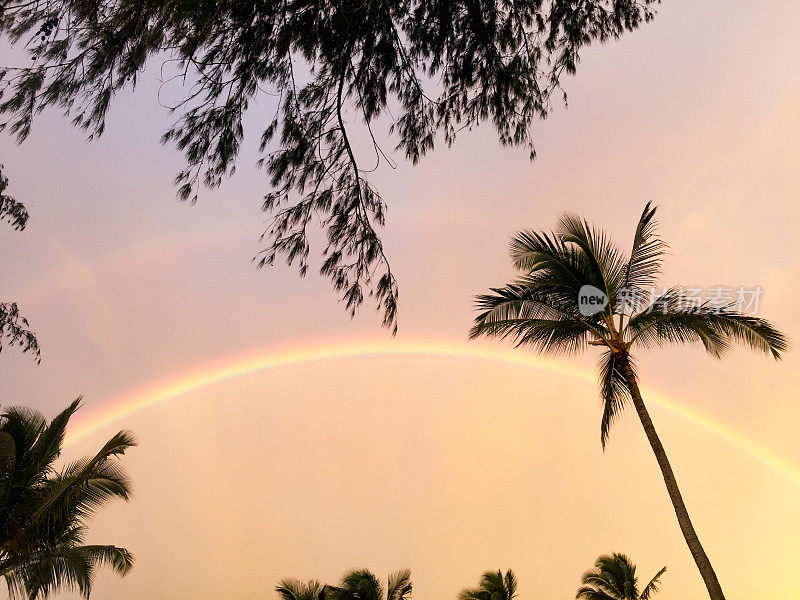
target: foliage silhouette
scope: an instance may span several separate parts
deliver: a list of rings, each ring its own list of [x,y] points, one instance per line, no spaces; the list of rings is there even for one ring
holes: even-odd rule
[[[516,281],[477,298],[478,315],[469,335],[507,338],[546,354],[575,354],[593,345],[604,348],[599,367],[603,413],[601,423],[601,442],[605,448],[611,427],[626,405],[633,403],[660,468],[683,535],[713,600],[725,600],[721,586],[691,522],[666,453],[658,436],[641,395],[631,353],[635,348],[648,348],[673,343],[700,342],[709,354],[718,358],[735,342],[778,359],[789,346],[786,337],[766,320],[739,312],[733,304],[718,306],[706,302],[697,306],[677,287],[666,290],[651,302],[648,298],[657,283],[666,246],[657,234],[656,208],[648,202],[637,225],[630,256],[624,255],[605,232],[574,215],[564,215],[554,233],[522,231],[511,240],[511,256],[514,266],[523,273]],[[607,298],[607,305],[593,314],[582,312],[579,300],[582,286],[590,286]]]
[[[667,569],[663,567],[649,582],[641,591],[636,574],[636,567],[626,555],[615,553],[610,555],[603,555],[598,558],[593,569],[586,572],[582,577],[582,584],[576,595],[576,600],[649,600],[659,591],[660,579]]]
[[[177,119],[161,140],[176,145],[185,155],[187,166],[176,177],[180,198],[196,201],[199,186],[216,187],[233,172],[244,136],[243,116],[252,104],[269,93],[277,97],[277,111],[260,130],[261,165],[267,169],[271,186],[262,207],[273,216],[257,260],[260,267],[281,259],[306,273],[310,248],[308,231],[317,221],[327,237],[321,272],[331,280],[352,316],[368,294],[374,296],[386,326],[396,331],[398,287],[376,228],[384,224],[386,204],[367,176],[383,160],[393,163],[380,146],[389,140],[414,164],[441,138],[450,146],[460,131],[490,120],[504,145],[525,145],[534,156],[530,124],[547,116],[564,74],[574,74],[583,47],[615,38],[653,18],[657,0],[377,0],[312,1],[156,0],[133,2],[122,0],[8,0],[1,5],[0,30],[13,43],[23,41],[31,59],[25,67],[8,67],[1,72],[7,94],[0,107],[10,118],[8,129],[22,141],[30,132],[34,115],[48,106],[59,107],[92,136],[102,134],[111,100],[121,89],[134,87],[146,64],[161,57],[169,81],[191,82],[185,97],[170,108]],[[364,157],[353,144],[355,128],[368,139],[374,157]],[[387,140],[379,142],[373,127],[379,117],[391,124]]]
[[[135,442],[130,432],[121,431],[108,440],[95,455],[72,462],[57,471],[55,464],[60,455],[68,422],[80,405],[79,398],[49,422],[39,413],[27,408],[8,408],[0,416],[0,575],[5,578],[11,598],[42,598],[57,590],[76,590],[88,598],[97,568],[105,564],[121,575],[128,574],[134,559],[126,549],[110,545],[87,545],[83,542],[87,528],[87,520],[108,501],[117,498],[128,500],[131,492],[129,481],[118,460]]]
[[[516,597],[517,585],[517,580],[516,576],[512,570],[508,570],[505,575],[499,570],[497,571],[487,571],[482,576],[478,587],[464,589],[459,593],[458,600],[512,600]]]
[[[35,335],[30,329],[27,319],[20,314],[16,302],[0,302],[0,353],[4,343],[13,346],[19,346],[23,352],[31,352],[38,363],[41,359],[40,349]],[[7,221],[14,230],[21,231],[26,227],[29,215],[24,205],[5,193],[10,181],[3,171],[3,165],[0,164],[0,220]]]
[[[338,586],[322,585],[319,581],[313,580],[306,583],[291,579],[282,580],[276,588],[282,600],[409,600],[412,591],[411,574],[409,570],[397,571],[389,576],[385,596],[383,587],[377,577],[370,571],[366,569],[359,569],[347,572]]]
[[[284,579],[275,588],[282,600],[322,600],[324,596],[324,586],[315,580],[304,583],[294,579]]]
[[[25,206],[14,198],[6,194],[6,190],[9,184],[8,178],[3,171],[4,167],[0,163],[0,219],[9,223],[14,230],[23,230],[26,226],[29,216]]]

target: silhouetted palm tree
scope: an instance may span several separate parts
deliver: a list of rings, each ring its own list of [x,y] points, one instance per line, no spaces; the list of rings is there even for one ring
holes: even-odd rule
[[[325,585],[322,593],[325,600],[408,600],[412,591],[411,574],[410,570],[397,571],[389,576],[385,598],[381,584],[373,573],[365,569],[349,571],[343,578],[339,587]],[[295,600],[287,598],[284,600]]]
[[[80,459],[57,471],[54,463],[60,455],[68,421],[81,404],[78,399],[48,423],[40,413],[26,408],[11,408],[0,414],[0,575],[6,579],[11,597],[44,597],[56,589],[77,590],[88,598],[96,568],[104,563],[123,576],[132,568],[133,558],[126,549],[110,545],[85,545],[86,521],[108,501],[114,498],[129,499],[130,484],[117,458],[136,443],[127,431],[118,432],[92,457]]]
[[[282,600],[321,600],[324,596],[324,587],[319,581],[311,580],[305,583],[294,579],[285,579],[280,582],[276,589]]]
[[[523,273],[516,281],[477,298],[477,308],[481,311],[470,334],[473,338],[481,335],[513,339],[520,345],[530,346],[543,353],[575,354],[590,345],[606,348],[599,365],[603,412],[600,440],[605,447],[611,425],[627,403],[632,401],[658,462],[683,535],[713,600],[724,600],[723,592],[710,562],[698,539],[676,482],[674,474],[640,393],[631,353],[634,348],[646,348],[671,343],[701,342],[712,356],[720,357],[734,341],[779,358],[788,346],[786,338],[767,321],[737,311],[733,305],[715,306],[707,302],[696,306],[677,287],[647,300],[657,281],[666,246],[656,233],[655,208],[648,202],[640,218],[629,258],[618,250],[607,234],[572,214],[562,217],[557,230],[550,234],[528,231],[517,234],[510,245],[514,266]],[[591,303],[578,301],[591,296],[604,298],[607,303],[593,312]]]
[[[595,568],[588,571],[582,576],[582,585],[576,595],[576,600],[648,600],[659,590],[660,578],[666,571],[666,567],[662,568],[640,592],[636,572],[636,567],[626,555],[615,553],[611,555],[603,555],[598,558],[595,564]]]
[[[500,570],[496,571],[487,571],[482,576],[478,587],[474,588],[468,588],[461,591],[458,596],[459,600],[512,600],[516,597],[517,583],[516,576],[512,570],[508,570],[505,575]]]

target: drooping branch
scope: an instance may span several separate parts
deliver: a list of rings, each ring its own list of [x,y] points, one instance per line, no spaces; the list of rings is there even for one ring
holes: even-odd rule
[[[317,224],[326,236],[321,272],[330,279],[352,315],[368,293],[375,298],[388,328],[396,329],[397,286],[378,233],[387,207],[356,162],[357,153],[344,126],[349,107],[362,119],[380,164],[386,155],[370,124],[386,118],[392,145],[414,164],[433,149],[439,135],[450,145],[461,131],[490,120],[502,144],[525,146],[534,157],[531,123],[548,115],[552,93],[561,90],[562,75],[575,72],[582,48],[594,42],[615,38],[651,19],[658,0],[549,0],[418,0],[256,1],[128,2],[121,0],[5,0],[0,18],[0,33],[16,44],[23,41],[31,62],[24,67],[0,69],[0,87],[7,93],[0,102],[0,113],[9,116],[8,129],[22,140],[30,133],[35,114],[48,107],[58,107],[91,136],[101,135],[113,97],[125,88],[133,88],[146,65],[158,59],[178,67],[172,82],[187,82],[186,98],[170,104],[176,120],[161,141],[174,144],[185,154],[186,166],[176,177],[180,198],[196,201],[200,187],[216,188],[234,171],[245,133],[243,118],[254,101],[267,94],[279,98],[276,116],[263,129],[260,146],[271,185],[262,206],[272,217],[257,264],[270,265],[279,256],[306,274],[310,250],[309,229]]]
[[[11,346],[19,346],[23,352],[32,352],[38,364],[42,358],[36,335],[31,331],[27,320],[20,313],[16,303],[3,301],[0,305],[0,352],[5,344]],[[26,227],[29,216],[24,205],[5,193],[10,182],[3,172],[3,168],[0,164],[0,220],[6,220],[14,230],[22,230]]]
[[[5,345],[19,347],[22,352],[31,352],[34,356],[37,363],[41,361],[41,354],[37,339],[35,335],[30,329],[27,319],[20,314],[17,303],[0,303],[0,353]]]

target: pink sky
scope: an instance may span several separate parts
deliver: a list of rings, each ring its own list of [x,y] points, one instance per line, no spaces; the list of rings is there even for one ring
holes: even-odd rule
[[[368,567],[384,578],[392,570],[411,567],[417,600],[451,600],[488,568],[515,568],[520,578],[520,600],[573,598],[581,574],[602,552],[628,552],[647,576],[668,565],[660,600],[700,600],[706,593],[679,532],[654,459],[632,411],[615,429],[607,452],[600,451],[597,387],[557,372],[449,357],[382,356],[293,366],[198,390],[114,424],[69,449],[68,456],[91,451],[120,426],[134,429],[142,444],[125,459],[137,488],[133,502],[108,508],[95,522],[92,538],[129,547],[138,565],[126,580],[103,572],[94,599],[183,600],[273,598],[276,580],[289,576],[333,581],[348,568]],[[762,286],[760,315],[777,323],[797,343],[800,333],[795,314],[800,291],[800,68],[800,8],[795,1],[667,1],[654,22],[619,41],[586,52],[576,77],[566,83],[570,104],[536,127],[539,158],[531,165],[522,149],[500,148],[489,126],[463,136],[451,150],[442,146],[415,168],[402,162],[373,176],[390,205],[384,239],[401,287],[399,343],[423,340],[464,345],[472,317],[471,296],[510,278],[506,240],[519,228],[549,229],[564,210],[580,212],[610,230],[626,248],[643,204],[658,202],[663,234],[671,246],[664,284]],[[156,142],[170,120],[153,99],[157,83],[152,75],[134,95],[119,98],[102,140],[89,144],[57,114],[44,114],[22,147],[0,138],[0,158],[13,182],[10,190],[33,215],[25,233],[0,230],[0,298],[17,300],[37,332],[44,352],[41,366],[9,349],[0,356],[3,403],[32,405],[51,415],[79,394],[86,398],[83,419],[141,388],[240,354],[328,344],[393,343],[369,305],[351,322],[325,280],[281,267],[258,272],[251,263],[266,216],[259,211],[267,177],[253,166],[257,141],[249,138],[235,177],[193,207],[177,202],[171,180],[183,163],[179,153]],[[730,600],[796,599],[796,566],[800,558],[800,487],[741,449],[656,407],[652,410],[696,526]],[[713,418],[800,467],[800,359],[795,351],[778,363],[739,350],[718,363],[691,346],[640,355],[641,388]],[[562,360],[581,370],[592,369],[596,356]],[[267,99],[248,117],[257,125],[272,108]]]

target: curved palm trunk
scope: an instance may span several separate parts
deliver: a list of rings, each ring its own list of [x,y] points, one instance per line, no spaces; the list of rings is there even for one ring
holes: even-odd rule
[[[666,453],[656,431],[640,393],[636,379],[627,357],[622,357],[621,366],[637,412],[648,440],[655,455],[673,505],[681,531],[695,561],[709,593],[711,600],[726,600],[710,561],[699,540],[692,524]]]

